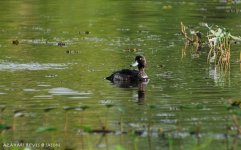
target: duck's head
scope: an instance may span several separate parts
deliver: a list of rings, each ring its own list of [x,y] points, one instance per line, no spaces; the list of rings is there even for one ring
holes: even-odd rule
[[[146,60],[144,56],[140,55],[139,55],[135,57],[135,62],[132,64],[130,65],[133,67],[138,66],[139,71],[140,70],[145,68],[146,66]]]

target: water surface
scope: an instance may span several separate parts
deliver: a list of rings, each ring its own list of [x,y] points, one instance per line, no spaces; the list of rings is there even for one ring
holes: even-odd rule
[[[194,53],[192,47],[187,47],[185,56],[181,55],[185,40],[180,33],[180,22],[195,28],[204,23],[221,26],[229,29],[231,33],[237,36],[241,36],[240,8],[240,1],[231,2],[202,0],[197,2],[193,1],[122,1],[67,1],[59,0],[52,2],[19,0],[0,1],[0,104],[1,112],[0,125],[7,125],[12,128],[1,132],[1,143],[54,143],[61,144],[54,149],[119,149],[148,149],[152,150],[167,149],[237,149],[241,146],[240,137],[237,133],[240,129],[240,108],[233,110],[227,109],[232,101],[240,101],[241,91],[241,82],[240,65],[234,62],[240,57],[240,43],[232,45],[230,70],[225,73],[221,73],[213,66],[208,65],[206,60],[208,51],[207,46],[198,54]],[[145,55],[148,64],[146,71],[151,80],[145,89],[144,95],[140,100],[137,87],[121,88],[103,79],[114,71],[123,68],[127,68],[137,54]],[[12,44],[12,40],[19,40],[19,45]],[[85,128],[100,132],[88,133]],[[105,133],[106,129],[112,133]],[[203,28],[204,38],[206,33]]]

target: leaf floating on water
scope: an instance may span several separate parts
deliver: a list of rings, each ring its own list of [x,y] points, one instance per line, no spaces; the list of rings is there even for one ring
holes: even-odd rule
[[[172,9],[172,6],[170,5],[166,5],[162,7],[164,10]]]
[[[178,107],[182,110],[185,109],[203,109],[206,107],[202,104],[193,104],[191,105],[182,105]]]
[[[84,34],[88,35],[88,34],[92,33],[89,31],[85,31]]]
[[[24,117],[25,115],[25,110],[23,109],[18,109],[20,110],[15,110],[14,113],[14,117]]]
[[[125,51],[130,52],[137,52],[139,50],[136,48],[126,48]]]
[[[126,112],[125,111],[122,107],[117,107],[117,110],[122,113]]]
[[[75,110],[79,108],[74,106],[73,107],[69,106],[65,106],[67,107],[64,107],[64,110],[68,111],[73,110]]]
[[[114,133],[116,132],[112,130],[108,130],[104,128],[102,129],[94,129],[93,128],[92,133],[107,134],[110,133]]]
[[[79,107],[83,110],[85,110],[91,107],[88,106],[86,105],[85,106],[81,106]]]
[[[17,110],[15,110],[14,113],[14,117],[17,117],[15,118],[20,117],[31,117],[35,116],[34,113],[28,112],[25,111],[27,110],[21,109]]]
[[[150,104],[149,107],[150,109],[154,109],[158,108],[157,105],[153,104]]]
[[[65,53],[68,54],[79,54],[81,52],[78,50],[66,50]]]
[[[57,45],[61,47],[67,45],[63,42],[58,42]]]
[[[241,108],[241,101],[235,101],[231,103],[231,107],[234,108]]]
[[[182,110],[185,109],[192,109],[193,107],[189,105],[182,105],[178,107]]]
[[[24,109],[17,109],[19,110],[15,110],[14,113],[14,114],[18,113],[23,112],[26,110]]]
[[[44,108],[44,112],[50,112],[52,110],[57,108],[55,107],[50,107],[45,109]]]
[[[146,131],[144,130],[136,130],[135,129],[134,134],[139,136],[143,135]]]
[[[114,106],[114,104],[106,104],[105,106],[108,108],[110,108]]]
[[[114,106],[114,103],[113,105],[112,100],[100,100],[100,104],[106,106],[108,108],[110,108]]]
[[[88,133],[92,132],[93,129],[91,129],[93,128],[87,125],[82,125],[78,127],[84,131],[84,132],[88,132]]]
[[[195,108],[200,109],[204,109],[206,107],[204,105],[199,103],[200,104],[196,104]]]
[[[7,108],[6,107],[5,105],[0,105],[0,111],[3,112],[5,112],[3,111]]]
[[[241,111],[235,111],[235,114],[239,116],[241,116]]]
[[[0,125],[0,131],[3,130],[7,130],[11,129],[11,127],[7,125],[1,124]]]
[[[53,127],[40,127],[34,131],[36,132],[34,133],[38,133],[39,135],[39,133],[50,132],[58,130],[57,129]]]
[[[23,112],[17,112],[19,113],[15,113],[14,116],[14,117],[18,118],[16,117],[24,117],[25,115],[25,113]]]
[[[63,108],[65,109],[64,110],[68,111],[73,110],[83,110],[83,111],[91,107],[87,106],[67,106]]]
[[[92,32],[88,31],[85,31],[83,32],[79,31],[80,36],[81,34],[88,35]]]
[[[120,145],[116,145],[114,150],[126,150],[124,147]]]
[[[19,44],[19,41],[18,40],[14,40],[13,39],[12,44],[17,45]]]

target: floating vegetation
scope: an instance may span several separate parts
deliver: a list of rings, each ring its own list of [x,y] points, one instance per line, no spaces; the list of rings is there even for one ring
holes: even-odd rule
[[[93,128],[87,125],[82,125],[77,128],[79,128],[83,130],[84,132],[91,133],[93,129],[91,129]]]
[[[4,130],[8,130],[12,128],[11,127],[7,125],[3,124],[0,124],[0,131]]]
[[[4,112],[4,111],[6,108],[6,106],[4,105],[0,105],[0,112]]]
[[[58,130],[57,129],[53,127],[39,127],[39,128],[35,130],[35,133],[39,134],[41,133],[50,132]]]
[[[17,45],[19,44],[19,41],[18,40],[14,40],[13,39],[12,44]]]
[[[148,105],[150,109],[158,109],[159,108],[158,105],[154,104],[149,104],[151,105]]]
[[[124,147],[120,145],[116,145],[114,150],[126,150]]]
[[[138,48],[126,48],[125,51],[128,52],[137,52],[138,50]]]
[[[186,30],[188,29],[181,21],[181,31],[182,35],[186,38],[186,42],[188,42],[186,44],[190,45],[194,45],[196,48],[196,50],[200,50],[202,46],[202,39],[201,41],[202,35],[200,31],[191,30],[190,28],[189,32],[188,34]]]
[[[90,107],[86,105],[82,106],[79,107],[83,110],[85,110],[90,108]]]
[[[208,37],[209,46],[210,48],[208,56],[208,60],[210,63],[214,63],[221,67],[221,68],[228,69],[229,69],[230,59],[230,54],[231,40],[233,36],[224,28],[214,27],[216,28],[210,27],[206,24],[206,27],[209,29],[207,37]]]
[[[90,35],[90,31],[85,31],[84,34],[88,35],[89,33]]]
[[[128,132],[124,131],[120,131],[110,130],[108,129],[104,126],[103,125],[100,129],[96,128],[98,129],[93,129],[93,128],[87,125],[82,125],[77,127],[82,131],[80,131],[81,135],[84,131],[84,133],[88,133],[93,134],[93,133],[98,134],[111,134],[109,133],[118,134],[125,134]]]
[[[190,46],[191,44],[192,48],[191,54],[193,58],[198,58],[200,54],[198,53],[201,51],[202,45],[201,36],[201,32],[192,30],[190,30],[188,34],[187,29],[188,29],[181,21],[181,32],[184,37],[185,37],[186,41],[184,47],[182,49],[182,59],[186,54],[186,49],[189,44]]]
[[[68,54],[79,54],[81,52],[78,50],[66,50],[65,53]]]
[[[231,106],[234,107],[236,107],[241,108],[241,101],[235,101],[233,102],[232,102]]]
[[[74,107],[72,107],[67,106],[65,107],[64,108],[65,111],[75,110],[79,110],[81,108],[73,106]]]
[[[58,42],[57,45],[61,47],[65,46],[66,44],[63,42]]]
[[[47,108],[46,109],[45,107],[44,112],[50,112],[52,110],[56,109],[56,107],[49,107]]]
[[[92,32],[88,31],[85,31],[83,32],[79,31],[80,36],[81,34],[88,35]]]
[[[114,106],[113,102],[111,101],[113,100],[100,100],[100,104],[106,106],[108,108],[110,108]]]
[[[186,44],[187,43],[196,47],[196,50],[201,50],[203,46],[207,43],[208,47],[209,47],[209,51],[207,59],[209,63],[213,63],[219,67],[219,69],[226,71],[229,70],[230,66],[230,54],[232,41],[241,41],[241,37],[234,36],[225,28],[220,27],[216,26],[209,26],[208,24],[204,24],[202,25],[208,29],[207,34],[207,42],[203,41],[201,32],[190,29],[189,30],[190,34],[188,34],[186,30],[188,29],[181,21],[181,31],[186,40]]]
[[[188,109],[186,110],[191,109],[203,109],[206,107],[202,104],[198,103],[199,104],[184,105],[180,105],[179,108],[182,110]]]
[[[165,10],[172,9],[172,5],[164,5],[162,8]]]
[[[230,100],[229,99],[228,104],[227,106],[228,110],[235,109],[241,109],[241,101],[239,100]]]
[[[82,106],[72,106],[74,107],[68,106],[64,107],[65,112],[66,111],[75,110],[83,110],[83,111],[91,107],[88,107],[90,106],[84,105]]]
[[[25,111],[24,109],[18,109],[20,110],[15,110],[14,113],[14,117],[24,117],[26,112]]]

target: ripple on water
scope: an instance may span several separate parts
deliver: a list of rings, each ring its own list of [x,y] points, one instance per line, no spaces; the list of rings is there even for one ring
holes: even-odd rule
[[[52,99],[53,96],[51,95],[37,95],[32,98],[34,99]]]
[[[89,95],[93,94],[90,92],[81,92],[77,91],[67,88],[62,87],[59,87],[50,89],[49,90],[48,92],[53,95],[64,96],[71,96],[73,97],[69,97],[74,99],[85,98],[89,98]]]
[[[28,92],[37,92],[41,90],[32,89],[29,89],[25,88],[27,89],[23,89],[23,91]]]
[[[27,70],[41,70],[58,69],[66,69],[68,67],[67,64],[59,64],[49,63],[45,64],[35,63],[29,63],[23,64],[15,63],[5,62],[0,64],[0,71],[10,71]]]

